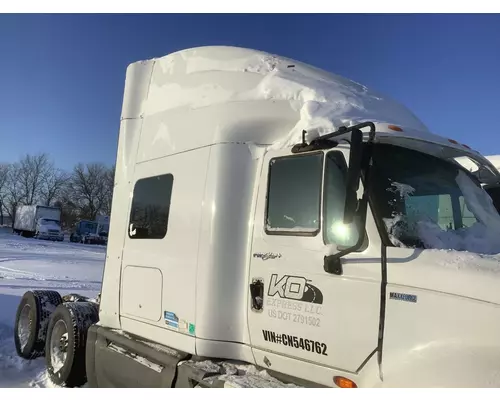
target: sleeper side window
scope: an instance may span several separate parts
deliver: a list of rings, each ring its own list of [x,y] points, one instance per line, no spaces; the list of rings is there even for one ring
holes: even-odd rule
[[[314,236],[320,231],[320,214],[322,185],[323,153],[311,154],[276,158],[270,161],[266,221],[266,233],[278,235]]]
[[[132,204],[130,213],[129,230],[129,237],[132,239],[161,239],[165,237],[167,230],[171,199],[173,183],[173,175],[168,174],[156,176],[141,179],[137,181],[134,188]]]

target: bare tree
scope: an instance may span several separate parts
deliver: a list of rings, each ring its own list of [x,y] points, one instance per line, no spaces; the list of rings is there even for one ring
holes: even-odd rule
[[[102,213],[110,215],[114,185],[115,166],[110,168],[101,163],[77,164],[71,173],[55,168],[54,164],[47,153],[42,153],[35,155],[26,155],[17,163],[0,165],[0,223],[2,223],[4,210],[14,221],[17,207],[21,205],[28,205],[41,204],[60,207],[62,211],[62,222],[66,227],[70,227],[79,219],[88,219],[95,220],[96,216]]]
[[[47,154],[43,153],[36,155],[26,155],[19,163],[19,173],[18,177],[22,189],[23,201],[26,205],[34,205],[41,197],[44,184],[49,180],[54,171],[54,166]]]
[[[105,170],[104,177],[104,182],[103,195],[101,211],[106,215],[111,215],[111,210],[112,200],[114,187],[115,169],[115,165]]]
[[[62,226],[66,229],[72,227],[76,223],[79,218],[79,211],[73,201],[73,195],[71,185],[64,185],[59,194],[56,201],[54,202],[54,206],[61,208],[61,222]]]
[[[21,168],[19,163],[13,163],[8,170],[4,199],[6,212],[11,218],[14,224],[16,210],[18,205],[23,203],[24,198],[23,187],[22,183],[20,179],[21,173]]]
[[[47,206],[51,206],[56,200],[58,200],[70,178],[70,174],[63,170],[59,169],[52,168],[47,171],[47,173],[41,183],[40,193],[43,204]]]
[[[105,201],[106,185],[105,185],[107,169],[105,165],[100,163],[91,163],[84,165],[81,163],[75,166],[71,180],[72,196],[73,202],[79,212],[81,218],[94,220],[98,214],[103,208]]]
[[[4,215],[5,199],[7,195],[7,185],[10,167],[10,164],[0,164],[0,225],[4,225]]]

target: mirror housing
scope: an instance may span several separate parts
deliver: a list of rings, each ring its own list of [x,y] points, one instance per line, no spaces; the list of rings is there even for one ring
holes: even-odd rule
[[[361,179],[362,163],[362,148],[363,134],[360,129],[355,129],[352,131],[351,138],[349,160],[349,165],[347,175],[346,190],[343,222],[345,225],[352,223],[357,213],[359,206],[359,201],[357,197],[357,192],[359,188],[359,184]]]
[[[359,234],[358,240],[356,244],[348,248],[340,250],[337,254],[324,256],[324,269],[326,272],[338,275],[342,275],[343,271],[341,260],[342,257],[348,254],[359,250],[363,245],[366,238],[365,234],[366,216],[368,203],[367,184],[369,177],[372,155],[373,142],[375,137],[375,126],[373,122],[366,122],[348,128],[342,127],[336,132],[323,136],[323,140],[331,139],[352,132],[351,137],[350,148],[349,165],[347,175],[345,204],[343,220],[344,224],[356,223]],[[362,198],[358,199],[357,193],[363,171],[365,182]],[[369,126],[370,129],[368,141],[363,145],[363,133],[361,129]]]

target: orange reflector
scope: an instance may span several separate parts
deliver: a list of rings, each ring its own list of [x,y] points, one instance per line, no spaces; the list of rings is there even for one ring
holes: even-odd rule
[[[341,388],[357,388],[357,385],[351,380],[347,378],[339,376],[335,376],[333,380],[336,385]]]
[[[389,125],[388,127],[389,129],[394,131],[403,132],[403,129],[401,127],[393,125]]]
[[[458,142],[452,139],[448,139],[449,142],[457,145],[460,144]]]

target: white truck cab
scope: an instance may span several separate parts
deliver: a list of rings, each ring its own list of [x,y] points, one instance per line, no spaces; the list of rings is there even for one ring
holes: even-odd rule
[[[226,47],[203,47],[132,64],[127,71],[119,139],[111,219],[98,322],[89,327],[86,351],[86,372],[90,386],[169,387],[212,385],[214,381],[232,383],[241,377],[219,360],[262,368],[279,381],[300,386],[361,387],[500,386],[500,259],[500,218],[482,185],[500,182],[500,174],[488,160],[467,146],[434,134],[404,107],[358,84],[298,62],[254,50]],[[480,166],[475,173],[468,172],[455,159],[466,156]],[[275,385],[258,374],[252,386]]]
[[[64,234],[60,225],[60,221],[56,219],[46,218],[39,218],[36,223],[37,234],[36,237],[43,239],[51,239],[59,241],[63,241],[64,237]]]

